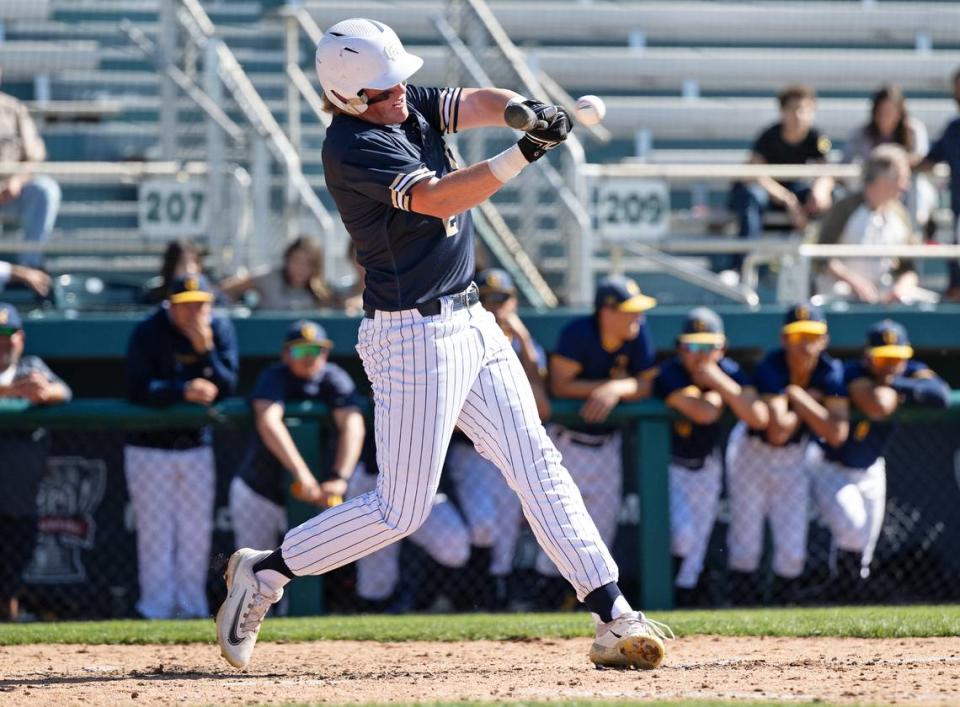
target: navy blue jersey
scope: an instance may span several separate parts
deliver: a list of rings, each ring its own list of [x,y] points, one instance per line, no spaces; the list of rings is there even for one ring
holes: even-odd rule
[[[602,345],[598,322],[593,314],[570,321],[562,330],[553,353],[579,363],[581,368],[575,379],[582,380],[603,380],[627,378],[652,368],[655,360],[655,351],[649,330],[645,322],[641,323],[638,338],[624,342],[617,351],[607,351]],[[589,433],[595,433],[610,429],[594,425],[579,424],[569,428]]]
[[[278,362],[267,367],[258,378],[250,399],[268,401],[284,404],[288,400],[309,400],[324,404],[333,409],[361,406],[362,401],[350,376],[340,366],[327,362],[316,378],[305,379],[295,376],[285,364]],[[238,474],[251,489],[275,503],[283,505],[285,497],[285,488],[288,482],[287,472],[281,463],[264,445],[259,435],[254,433]]]
[[[237,384],[239,361],[235,332],[232,323],[227,319],[215,316],[211,321],[214,345],[213,349],[205,354],[197,354],[188,338],[174,326],[166,308],[162,307],[137,325],[128,341],[127,360],[128,396],[132,402],[144,405],[165,406],[184,401],[184,388],[191,379],[200,378],[208,379],[218,387],[218,400],[234,393]],[[139,446],[170,448],[197,446],[211,443],[209,429],[172,429],[163,431],[132,433],[129,437],[129,443]]]
[[[926,159],[934,163],[945,162],[949,164],[951,169],[950,186],[952,208],[955,214],[960,214],[960,117],[950,122],[945,129],[942,135],[931,147]]]
[[[866,469],[882,456],[895,430],[896,424],[892,418],[879,421],[863,419],[852,425],[846,442],[837,449],[822,443],[825,459],[856,469]],[[873,378],[862,360],[847,362],[844,367],[844,383],[847,388],[854,380],[862,378]],[[920,379],[936,376],[924,363],[910,359],[902,376],[911,379]]]
[[[327,131],[322,153],[326,182],[345,226],[356,246],[358,263],[365,268],[364,305],[368,308],[394,311],[408,309],[446,294],[464,291],[471,282],[475,267],[473,228],[469,210],[448,220],[413,212],[410,192],[414,185],[432,177],[440,178],[458,168],[443,140],[443,134],[456,131],[460,89],[407,87],[409,118],[401,124],[378,126],[349,115],[337,114]]]
[[[674,462],[687,468],[696,470],[702,468],[705,459],[718,448],[721,432],[721,421],[707,425],[697,424],[686,418],[674,420],[671,430],[671,451]],[[683,390],[691,386],[702,390],[694,384],[687,370],[682,364],[680,357],[676,356],[662,363],[653,382],[653,395],[664,400],[676,391]],[[749,382],[737,363],[728,358],[722,358],[718,363],[721,370],[742,386],[748,386]]]
[[[790,382],[790,375],[785,350],[775,349],[766,355],[754,372],[753,383],[760,395],[782,395]],[[825,353],[821,354],[806,389],[819,391],[826,397],[846,397],[846,388],[844,384],[842,363]],[[797,443],[806,440],[806,427],[802,423],[789,444]],[[765,432],[750,430],[748,434],[763,436]]]

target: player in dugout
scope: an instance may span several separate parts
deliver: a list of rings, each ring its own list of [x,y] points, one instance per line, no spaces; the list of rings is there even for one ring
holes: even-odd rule
[[[274,547],[287,529],[286,491],[291,479],[296,497],[306,502],[324,506],[340,501],[346,494],[348,482],[359,460],[365,437],[365,422],[360,409],[361,397],[348,373],[328,359],[333,344],[320,324],[300,319],[290,325],[284,337],[281,360],[270,365],[259,375],[251,397],[256,429],[244,459],[230,487],[230,508],[237,547],[266,549]],[[320,483],[304,459],[284,422],[285,403],[306,400],[328,405],[338,434],[330,478]]]
[[[833,589],[837,597],[847,601],[863,599],[875,550],[882,526],[886,499],[886,463],[884,452],[897,426],[892,417],[903,403],[943,409],[949,404],[949,386],[931,369],[916,359],[905,328],[895,321],[885,319],[873,325],[867,330],[865,351],[860,359],[848,362],[844,368],[844,382],[853,406],[863,416],[853,427],[843,446],[835,447],[821,443],[809,446],[808,456],[816,505],[833,535],[832,569],[837,581]]]
[[[703,604],[706,598],[700,578],[711,534],[717,515],[722,483],[721,435],[721,417],[726,406],[748,429],[758,432],[765,431],[769,417],[767,407],[759,398],[756,390],[736,362],[725,356],[727,341],[722,320],[717,313],[707,307],[697,307],[689,312],[677,341],[677,354],[661,364],[653,381],[653,393],[681,416],[671,424],[671,462],[669,467],[670,519],[673,553],[679,564],[674,582],[677,605],[684,606]]]
[[[806,565],[810,483],[804,459],[808,440],[821,438],[827,446],[838,447],[846,440],[849,428],[849,406],[843,382],[842,364],[825,353],[829,342],[827,322],[822,310],[806,302],[788,309],[781,331],[782,347],[769,352],[754,371],[754,384],[770,413],[766,430],[752,429],[742,420],[733,427],[727,446],[727,476],[731,518],[728,533],[729,566],[736,603],[749,604],[761,603],[759,578],[755,576],[762,554],[765,521],[769,522],[773,545],[772,565],[774,576],[772,600],[777,603],[792,603],[797,599],[801,575]]]

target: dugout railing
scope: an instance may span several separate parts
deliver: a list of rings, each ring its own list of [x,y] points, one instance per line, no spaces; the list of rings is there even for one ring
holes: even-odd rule
[[[45,444],[50,457],[38,503],[42,539],[26,578],[37,601],[56,604],[56,609],[40,616],[108,617],[130,615],[136,591],[132,530],[121,449],[127,432],[213,425],[217,439],[217,492],[213,547],[207,589],[214,610],[223,590],[216,559],[232,551],[232,529],[224,513],[225,491],[252,430],[250,411],[243,399],[233,398],[209,409],[183,404],[164,409],[147,408],[112,399],[84,399],[53,408],[32,407],[7,399],[0,408],[0,441],[20,431]],[[672,413],[657,400],[617,406],[608,420],[623,429],[625,440],[625,497],[632,494],[631,513],[622,512],[621,534],[631,529],[633,537],[618,539],[618,560],[632,599],[648,609],[672,608],[674,601],[668,478]],[[926,493],[947,502],[960,491],[960,471],[956,472],[955,488],[951,488],[952,474],[942,469],[924,476],[925,471],[960,459],[955,426],[960,418],[960,391],[954,391],[947,410],[906,409],[897,414],[907,431],[896,453],[927,486]],[[287,424],[312,469],[324,469],[324,434],[331,424],[326,407],[304,403],[287,405]],[[289,614],[310,615],[331,609],[320,578],[305,578],[290,585]],[[957,531],[947,513],[926,523],[926,535],[918,540],[910,563],[917,563],[916,552],[937,552],[936,568],[950,560],[940,556]],[[891,507],[897,525],[891,535],[908,533],[923,512],[914,502]],[[577,419],[580,402],[554,401],[553,420],[563,423]],[[291,527],[313,515],[316,509],[292,500],[287,507]],[[108,556],[114,576],[103,578],[87,568],[102,566]],[[894,568],[891,578],[909,576],[920,564]],[[955,568],[935,574],[938,580],[960,575]],[[911,597],[891,591],[887,598],[910,601]],[[942,427],[935,445],[927,435]],[[940,587],[935,596],[950,595],[949,587]],[[705,572],[718,573],[709,558]],[[910,445],[929,453],[924,459]],[[2,463],[17,463],[9,457]]]

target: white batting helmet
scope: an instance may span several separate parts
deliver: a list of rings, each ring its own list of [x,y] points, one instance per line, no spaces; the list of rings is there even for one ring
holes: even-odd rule
[[[319,80],[328,99],[347,114],[359,115],[367,109],[366,96],[361,93],[363,89],[388,89],[406,80],[422,66],[424,60],[407,52],[394,31],[385,24],[369,19],[355,18],[342,21],[329,28],[318,43],[316,53],[316,68]]]

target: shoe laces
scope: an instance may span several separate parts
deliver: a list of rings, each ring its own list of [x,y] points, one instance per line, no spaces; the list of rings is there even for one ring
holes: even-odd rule
[[[676,638],[674,633],[670,627],[664,623],[645,616],[642,611],[637,611],[633,620],[643,624],[649,631],[662,640],[673,640]]]
[[[240,629],[248,634],[255,633],[258,629],[270,607],[274,602],[273,597],[258,592],[254,592],[240,623]]]

